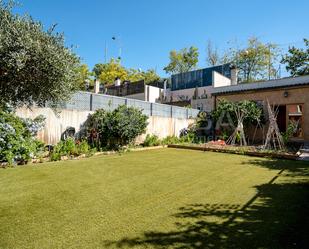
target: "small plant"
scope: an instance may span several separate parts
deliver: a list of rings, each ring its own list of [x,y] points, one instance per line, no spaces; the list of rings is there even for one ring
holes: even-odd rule
[[[52,152],[50,154],[50,160],[52,161],[56,161],[61,160],[62,155],[63,156],[78,156],[84,154],[87,156],[89,156],[93,155],[96,151],[96,149],[91,149],[87,141],[85,140],[75,142],[74,138],[69,137],[66,140],[58,142],[53,148]]]
[[[88,154],[90,149],[90,147],[87,141],[86,140],[82,140],[82,141],[77,143],[77,148],[78,154]]]
[[[297,123],[295,122],[290,122],[288,125],[287,130],[286,128],[286,132],[281,133],[282,135],[283,141],[286,145],[289,141],[289,140],[293,135],[297,129]]]
[[[159,136],[153,135],[147,134],[147,135],[143,143],[143,145],[144,147],[157,146],[161,144],[161,142],[159,138],[157,137]]]
[[[165,137],[162,141],[162,144],[165,145],[174,144],[178,144],[180,143],[180,139],[178,137],[174,136],[169,136]]]

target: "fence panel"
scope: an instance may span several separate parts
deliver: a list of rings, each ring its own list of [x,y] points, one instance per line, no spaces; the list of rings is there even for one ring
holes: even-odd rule
[[[89,111],[90,109],[90,102],[91,94],[86,92],[77,92],[77,93],[73,95],[71,99],[67,102],[61,105],[61,108],[68,109],[73,109],[78,110]]]
[[[176,106],[173,106],[172,109],[173,111],[172,116],[175,118],[180,118],[184,119],[188,118],[187,115],[188,114],[187,111],[189,109],[185,108]]]
[[[152,103],[144,101],[133,99],[129,99],[121,97],[99,94],[95,94],[87,92],[78,92],[72,96],[71,100],[65,103],[60,105],[60,108],[69,109],[81,110],[86,111],[94,111],[98,109],[104,109],[110,111],[114,110],[116,108],[120,105],[125,105],[137,108],[142,110],[143,114],[150,116],[154,116],[171,117],[183,119],[191,118],[195,118],[198,114],[199,110],[169,105],[156,103]]]
[[[134,107],[142,110],[143,114],[148,115],[146,116],[150,116],[152,115],[151,110],[151,103],[139,100],[131,99],[127,99],[127,105],[130,107]]]
[[[171,110],[172,112],[172,106],[168,105],[160,104],[156,103],[152,103],[152,116],[156,116],[171,117],[172,115]]]

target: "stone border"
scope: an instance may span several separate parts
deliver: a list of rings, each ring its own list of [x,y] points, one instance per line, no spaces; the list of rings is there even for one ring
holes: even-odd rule
[[[168,148],[187,149],[193,150],[206,151],[217,152],[234,154],[251,156],[269,158],[281,159],[294,160],[298,160],[300,156],[293,154],[289,154],[269,153],[262,152],[246,151],[242,151],[232,150],[220,148],[214,148],[197,146],[183,145],[177,145],[171,144],[173,145],[168,145]]]

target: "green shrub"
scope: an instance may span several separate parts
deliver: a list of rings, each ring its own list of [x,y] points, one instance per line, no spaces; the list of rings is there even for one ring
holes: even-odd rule
[[[78,154],[88,154],[90,149],[90,147],[87,141],[86,140],[82,140],[81,142],[77,144],[77,148]]]
[[[179,139],[179,143],[193,143],[197,142],[198,139],[197,138],[195,134],[196,133],[190,132],[185,135],[180,137]]]
[[[174,136],[168,136],[166,137],[162,140],[162,144],[165,145],[173,144],[177,144],[181,143],[180,139],[178,137]]]
[[[142,134],[146,131],[148,117],[142,113],[142,111],[136,108],[130,107],[125,106],[127,105],[121,105],[112,111],[98,110],[88,118],[86,122],[86,126],[89,136],[88,138],[91,142],[92,146],[96,146],[99,150],[105,147],[113,149],[118,149],[123,146],[132,143],[136,137]]]
[[[157,146],[161,144],[161,142],[159,138],[157,137],[159,136],[153,135],[147,134],[147,135],[143,143],[143,146],[148,147],[153,146]]]
[[[70,137],[63,141],[63,142],[61,150],[62,154],[68,156],[72,155],[76,155],[78,151],[77,152],[77,147],[75,143],[75,139]]]
[[[28,119],[23,119],[15,115],[12,111],[6,108],[1,108],[0,111],[0,161],[5,161],[12,165],[15,162],[21,162],[25,163],[32,158],[36,157],[38,153],[43,150],[44,145],[35,138],[35,136],[39,129],[43,127],[44,119],[39,117],[39,121],[32,120]]]
[[[95,149],[93,150],[94,149],[91,150],[89,145],[87,141],[85,140],[80,141],[82,142],[75,142],[74,138],[69,138],[67,139],[59,142],[54,146],[52,151],[50,154],[50,160],[52,161],[56,161],[61,160],[61,156],[78,156],[84,154],[88,155],[87,156],[91,155],[95,153]]]
[[[286,145],[289,141],[289,140],[293,135],[297,129],[297,124],[292,122],[291,121],[288,125],[287,130],[286,128],[286,132],[281,133],[282,135],[283,141]]]

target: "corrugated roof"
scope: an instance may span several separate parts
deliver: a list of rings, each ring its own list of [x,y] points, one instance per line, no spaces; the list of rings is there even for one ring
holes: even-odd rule
[[[277,88],[285,87],[289,87],[301,85],[309,85],[309,75],[305,75],[307,76],[289,77],[280,79],[265,81],[253,83],[244,83],[236,85],[229,86],[219,87],[212,89],[212,95],[217,95],[229,93],[239,92],[246,91],[259,90]]]

